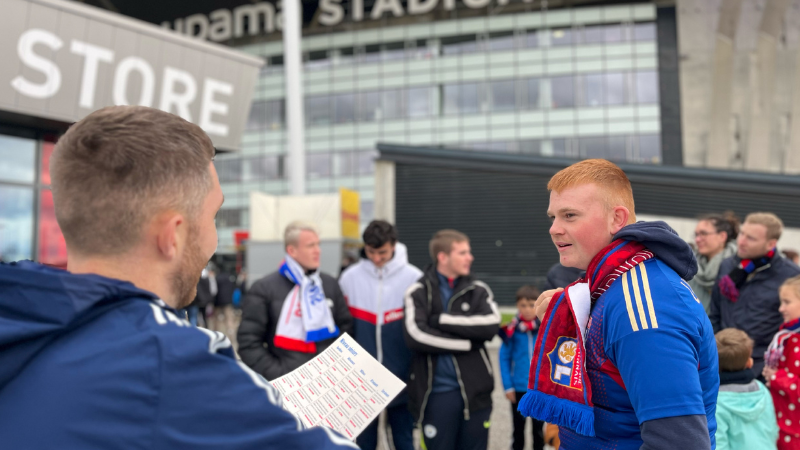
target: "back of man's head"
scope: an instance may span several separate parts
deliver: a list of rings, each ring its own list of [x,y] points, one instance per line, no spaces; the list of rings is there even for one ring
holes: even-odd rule
[[[764,226],[766,229],[766,235],[767,239],[773,239],[777,240],[781,237],[783,229],[783,222],[778,216],[770,212],[757,212],[746,215],[744,223],[749,224],[756,224]]]
[[[598,186],[608,209],[618,206],[623,206],[629,210],[628,224],[636,223],[634,199],[630,182],[624,171],[611,162],[603,159],[587,159],[571,165],[560,171],[552,177],[547,186],[548,190],[560,193],[564,190],[586,184],[594,184]]]
[[[376,249],[382,247],[387,243],[394,245],[397,241],[397,232],[395,227],[387,221],[381,220],[373,220],[365,229],[362,236],[365,245]]]
[[[720,331],[715,335],[719,359],[719,370],[722,372],[735,372],[748,368],[749,363],[753,349],[754,342],[744,331],[733,328],[727,328]]]
[[[127,252],[140,242],[146,224],[162,211],[173,210],[192,218],[198,214],[212,185],[212,179],[209,164],[214,155],[214,147],[207,135],[197,126],[175,115],[151,108],[136,106],[113,106],[96,111],[72,126],[59,141],[49,163],[56,217],[70,253],[83,256],[113,256]]]

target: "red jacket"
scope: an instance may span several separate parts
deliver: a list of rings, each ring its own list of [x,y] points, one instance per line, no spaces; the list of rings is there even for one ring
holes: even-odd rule
[[[778,446],[779,450],[800,449],[800,335],[796,332],[785,338],[783,354],[778,363],[777,371],[769,381],[770,390],[772,394],[780,431]]]

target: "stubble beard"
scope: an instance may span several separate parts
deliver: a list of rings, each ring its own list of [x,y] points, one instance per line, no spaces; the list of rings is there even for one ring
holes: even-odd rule
[[[171,284],[172,292],[177,303],[175,307],[179,309],[187,307],[194,301],[197,291],[197,285],[200,279],[203,268],[208,264],[208,259],[204,256],[199,244],[199,233],[195,226],[190,226],[187,247],[183,258],[177,270],[171,275]]]

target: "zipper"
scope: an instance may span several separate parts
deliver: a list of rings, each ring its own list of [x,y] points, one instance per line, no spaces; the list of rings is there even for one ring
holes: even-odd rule
[[[381,330],[383,319],[382,301],[383,281],[383,270],[378,269],[379,284],[378,287],[378,296],[376,312],[378,314],[376,317],[376,333],[377,355],[377,359],[379,363],[383,364],[383,356],[382,341]]]
[[[423,401],[419,420],[417,426],[421,428],[424,418],[425,411],[427,404],[430,393],[431,394],[432,390],[433,372],[432,359],[431,354],[427,355],[428,371],[428,387],[423,398]]]
[[[464,420],[470,420],[468,399],[466,393],[458,363],[454,355],[451,355],[457,375],[457,379],[460,386],[462,397],[464,401],[465,406],[464,411]]]
[[[483,348],[479,348],[479,352],[486,366],[488,372],[493,378],[493,370],[492,370],[490,362]]]
[[[462,296],[467,292],[475,289],[475,285],[471,285],[463,290],[456,294],[451,297],[448,303],[447,311],[445,311],[450,313],[453,302],[458,298]]]

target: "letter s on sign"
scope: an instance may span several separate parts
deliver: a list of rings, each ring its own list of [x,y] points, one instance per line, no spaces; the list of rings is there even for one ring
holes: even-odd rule
[[[43,44],[55,52],[62,47],[63,43],[57,36],[47,31],[39,29],[32,29],[23,33],[19,38],[17,49],[19,57],[24,64],[44,74],[46,80],[41,84],[36,84],[26,79],[21,75],[14,78],[11,82],[12,87],[22,94],[32,98],[43,99],[51,97],[59,91],[61,84],[61,73],[59,69],[53,62],[35,54],[32,48],[37,44]]]

